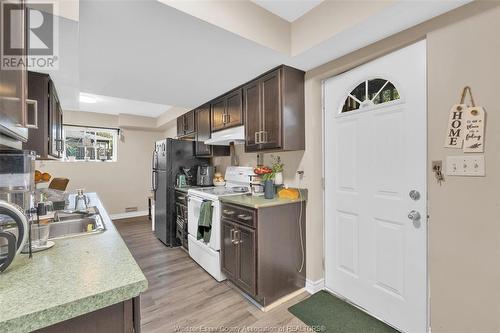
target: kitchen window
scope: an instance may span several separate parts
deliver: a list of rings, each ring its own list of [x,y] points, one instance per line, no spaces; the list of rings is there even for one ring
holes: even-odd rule
[[[63,127],[64,143],[64,154],[65,160],[72,161],[94,161],[113,162],[117,160],[117,144],[119,129],[95,127],[86,127],[70,125],[64,125]]]

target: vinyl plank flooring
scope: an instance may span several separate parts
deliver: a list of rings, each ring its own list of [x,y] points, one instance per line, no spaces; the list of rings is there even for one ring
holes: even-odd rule
[[[308,296],[306,292],[287,302],[267,312],[262,312],[243,296],[239,290],[227,281],[220,283],[214,279],[192,260],[186,252],[180,248],[169,248],[163,245],[154,235],[150,228],[151,224],[147,217],[129,218],[114,222],[132,254],[143,271],[149,283],[149,289],[141,295],[141,303],[142,333],[162,333],[187,331],[198,332],[209,329],[213,332],[224,331],[237,331],[246,327],[259,328],[259,332],[274,332],[285,326],[293,327],[297,332],[306,332],[308,328],[304,323],[287,311],[287,308]]]

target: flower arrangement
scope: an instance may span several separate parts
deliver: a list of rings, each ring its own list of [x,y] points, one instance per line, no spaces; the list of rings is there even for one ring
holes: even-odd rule
[[[261,175],[264,181],[269,180],[274,180],[277,174],[283,173],[284,165],[281,160],[280,156],[275,156],[271,155],[273,160],[272,166],[270,167],[260,167],[255,169],[254,172],[259,175]]]
[[[271,155],[272,159],[273,159],[272,170],[274,174],[281,172],[283,172],[284,167],[284,163],[282,163],[280,156],[275,156]]]

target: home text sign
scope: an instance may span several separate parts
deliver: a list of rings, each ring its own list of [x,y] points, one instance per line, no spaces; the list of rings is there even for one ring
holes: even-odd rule
[[[467,108],[467,105],[463,104],[459,104],[453,106],[450,111],[449,116],[446,140],[444,147],[447,148],[454,148],[458,149],[462,148],[463,141],[464,125],[464,112]]]
[[[480,153],[484,152],[484,132],[485,112],[483,108],[479,106],[474,106],[466,109],[463,114],[464,122],[463,151],[467,153],[477,152]]]

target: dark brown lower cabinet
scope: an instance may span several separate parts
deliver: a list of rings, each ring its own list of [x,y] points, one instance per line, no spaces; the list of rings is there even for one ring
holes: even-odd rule
[[[140,295],[135,298],[106,307],[59,323],[34,331],[37,333],[64,333],[68,332],[75,333],[136,333],[140,333]]]
[[[221,227],[222,231],[222,269],[228,278],[233,280],[237,278],[237,270],[238,264],[237,251],[237,247],[234,243],[234,238],[233,234],[236,229],[236,224],[226,219],[222,219]]]
[[[176,190],[175,193],[176,220],[177,225],[176,228],[176,234],[177,238],[181,241],[182,246],[187,250],[188,248],[188,215],[187,200],[187,196],[184,192]]]
[[[222,241],[221,252],[222,270],[228,279],[264,307],[291,293],[305,287],[305,215],[300,213],[301,209],[305,211],[305,202],[298,202],[284,205],[254,209],[247,207],[223,202],[221,207],[222,215],[221,237]],[[301,243],[304,247],[304,252],[302,252]]]
[[[237,231],[237,236],[238,262],[238,270],[237,282],[240,287],[251,295],[256,295],[256,232],[252,229],[239,224]]]

